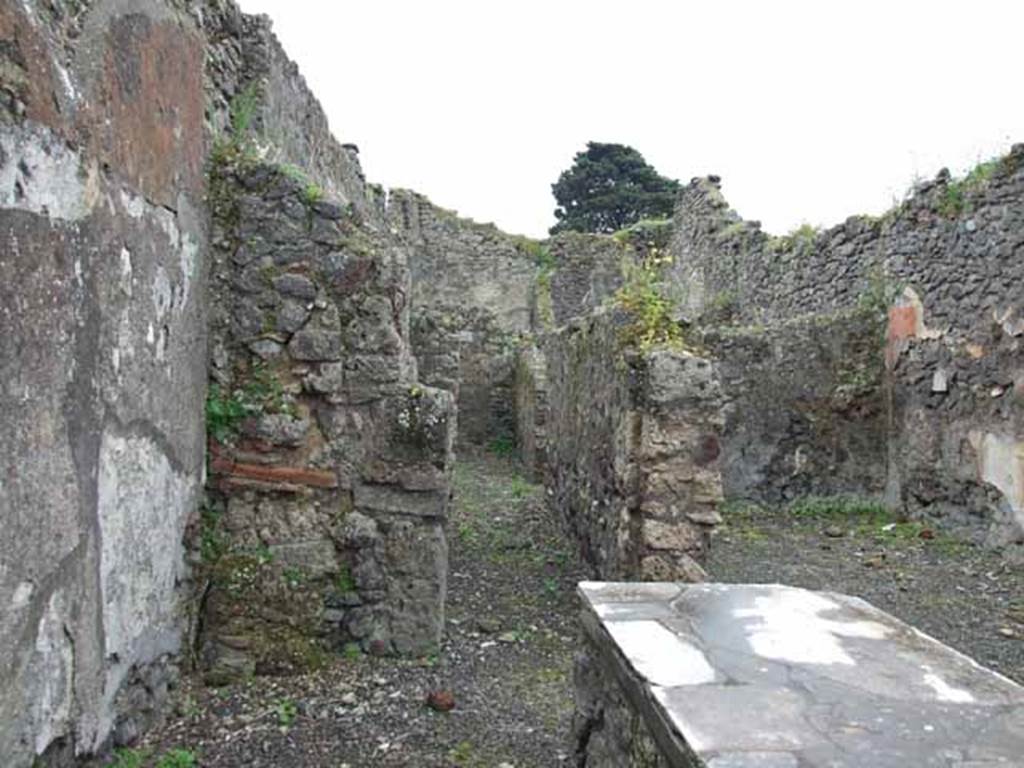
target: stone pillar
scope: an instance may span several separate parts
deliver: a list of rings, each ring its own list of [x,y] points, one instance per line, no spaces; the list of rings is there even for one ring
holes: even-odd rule
[[[211,449],[210,506],[201,536],[208,582],[203,653],[212,681],[230,679],[240,673],[297,671],[319,664],[324,653],[354,642],[369,652],[420,654],[438,647],[443,626],[447,553],[443,528],[449,495],[454,409],[452,394],[419,385],[409,346],[407,255],[377,223],[325,199],[308,179],[229,151],[215,170],[213,187],[216,254],[213,281],[211,392],[207,410]]]
[[[568,535],[578,543],[584,560],[599,578],[694,581],[704,578],[703,568],[712,529],[719,519],[717,507],[721,500],[720,439],[723,424],[721,395],[711,362],[684,350],[665,347],[642,352],[622,346],[613,316],[602,312],[562,328],[546,345],[549,389],[547,448],[549,499],[553,510],[561,519]]]

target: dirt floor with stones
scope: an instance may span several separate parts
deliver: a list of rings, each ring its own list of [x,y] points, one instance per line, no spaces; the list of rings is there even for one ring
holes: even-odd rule
[[[572,659],[578,643],[574,585],[584,575],[543,504],[543,490],[523,480],[511,460],[490,455],[460,456],[449,532],[451,560],[446,640],[438,655],[420,659],[341,658],[320,673],[296,678],[262,678],[229,688],[207,689],[186,678],[179,690],[176,714],[141,745],[96,765],[117,768],[263,767],[296,768],[383,766],[518,768],[571,765]],[[1024,682],[1024,570],[980,549],[957,543],[922,525],[892,521],[876,508],[825,504],[785,512],[744,505],[728,505],[709,566],[712,579],[727,582],[778,582],[859,595],[1020,682]],[[428,696],[441,692],[439,704],[454,704],[448,712],[427,705]]]

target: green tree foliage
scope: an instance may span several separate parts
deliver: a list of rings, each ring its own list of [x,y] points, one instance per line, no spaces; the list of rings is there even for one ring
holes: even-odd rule
[[[624,145],[589,142],[586,151],[576,154],[572,167],[562,173],[552,188],[557,204],[555,212],[557,223],[549,232],[575,231],[611,234],[644,219],[666,218],[671,216],[680,185],[678,181],[661,176],[635,149]]]

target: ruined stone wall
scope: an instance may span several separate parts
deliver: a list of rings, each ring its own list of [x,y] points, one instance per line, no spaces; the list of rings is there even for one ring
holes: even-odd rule
[[[454,416],[451,394],[419,385],[409,346],[409,277],[406,251],[385,229],[332,199],[320,197],[279,167],[240,154],[218,163],[214,178],[214,243],[211,403],[227,416],[212,433],[211,502],[205,534],[218,550],[205,553],[206,596],[201,651],[209,680],[220,682],[248,674],[292,672],[318,666],[325,653],[354,642],[374,653],[425,653],[438,647],[443,626],[447,560],[443,525],[447,508]]]
[[[526,476],[538,483],[544,482],[547,464],[548,398],[547,364],[543,348],[532,344],[523,344],[517,352],[514,384],[516,427],[516,448]]]
[[[411,248],[412,293],[410,298],[414,330],[414,351],[425,373],[424,380],[449,389],[458,396],[459,437],[475,444],[486,444],[496,439],[511,439],[514,433],[512,378],[517,340],[531,331],[531,312],[537,268],[538,243],[505,234],[492,225],[477,224],[431,204],[424,196],[404,190],[391,190],[386,214],[390,225]]]
[[[547,241],[550,269],[545,275],[541,287],[548,295],[539,297],[537,303],[540,313],[535,323],[536,327],[560,326],[604,306],[624,283],[626,265],[638,263],[655,250],[667,252],[674,222],[666,221],[642,221],[613,235],[568,232],[557,235]],[[545,317],[545,299],[551,308]]]
[[[881,499],[885,489],[888,426],[883,383],[883,361],[879,352],[885,335],[884,314],[872,308],[816,316],[812,315],[769,326],[712,326],[700,329],[700,341],[714,356],[725,400],[722,467],[724,488],[729,497],[779,503],[809,496],[849,495]]]
[[[382,201],[363,180],[354,148],[334,141],[318,104],[262,19],[243,16],[232,3],[159,0],[46,3],[0,2],[0,226],[5,246],[0,252],[0,418],[6,438],[0,452],[0,514],[6,534],[0,542],[0,752],[4,766],[67,765],[77,756],[131,741],[158,715],[188,643],[193,587],[203,587],[211,630],[223,630],[221,607],[257,584],[243,567],[221,581],[198,553],[224,550],[273,568],[281,578],[258,597],[314,622],[322,638],[341,643],[348,636],[372,650],[412,650],[437,642],[444,589],[442,517],[446,500],[451,404],[446,396],[418,386],[408,352],[407,275],[392,237],[384,237]],[[222,395],[250,372],[246,396],[274,406],[239,426],[249,443],[221,448],[210,461],[217,490],[200,521],[207,366],[211,356]],[[265,160],[261,176],[238,179],[239,217],[215,236],[218,311],[209,314],[208,156],[242,140]],[[372,245],[366,253],[332,247],[339,229],[352,224]],[[337,575],[333,602],[303,586],[330,572]],[[247,218],[272,208],[278,229],[271,235]],[[187,567],[185,539],[194,543],[197,560]],[[208,313],[218,342],[208,352]]]
[[[700,580],[711,529],[718,520],[717,505],[720,500],[719,443],[722,425],[720,391],[709,361],[686,353],[660,349],[642,355],[622,350],[612,314],[599,313],[567,325],[547,342],[548,375],[548,487],[550,507],[562,520],[566,531],[579,546],[583,559],[599,578]]]
[[[882,401],[889,421],[886,495],[890,504],[914,516],[927,517],[992,544],[1003,545],[1024,539],[1024,431],[1021,338],[1024,334],[1024,260],[1024,146],[1018,145],[1004,158],[984,165],[965,180],[952,180],[946,172],[918,187],[910,198],[880,219],[856,217],[825,232],[801,231],[784,238],[768,238],[755,223],[741,221],[722,198],[717,178],[694,180],[680,198],[672,248],[677,289],[690,315],[745,324],[773,325],[795,317],[827,314],[856,307],[889,307],[889,329],[877,353],[888,369]],[[758,415],[737,413],[738,420]]]
[[[552,326],[559,327],[602,306],[607,298],[611,297],[623,283],[623,263],[628,257],[626,245],[612,236],[580,233],[564,233],[554,237],[548,242],[554,268],[547,277],[547,289],[550,295]]]
[[[273,33],[269,17],[244,15],[234,3],[223,0],[210,0],[188,6],[193,18],[203,30],[207,39],[206,62],[208,105],[207,117],[213,134],[222,139],[240,131],[258,141],[261,156],[265,161],[300,170],[343,207],[350,205],[365,217],[380,216],[383,198],[376,187],[366,184],[358,160],[358,151],[354,144],[341,144],[332,133],[321,105],[308,88],[297,66],[288,56]]]
[[[97,1],[85,4],[0,2],[0,376],[0,521],[0,762],[7,766],[58,764],[101,747],[112,733],[117,741],[131,740],[145,724],[175,678],[169,660],[182,650],[183,533],[199,499],[204,445],[202,415],[206,363],[204,282],[207,270],[205,213],[204,38],[191,19],[170,3]]]

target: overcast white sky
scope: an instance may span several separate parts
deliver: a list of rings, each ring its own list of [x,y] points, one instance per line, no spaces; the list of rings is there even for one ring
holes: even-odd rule
[[[337,137],[359,145],[366,177],[389,187],[411,187],[477,221],[493,221],[507,231],[542,236],[553,222],[551,184],[589,139],[635,146],[662,174],[682,180],[711,173],[723,176],[723,193],[740,214],[778,233],[806,223],[829,225],[857,212],[880,213],[918,177],[932,177],[943,165],[959,172],[1024,140],[1024,4],[1018,0],[888,1],[703,0],[699,2],[572,0],[360,0],[239,0],[244,11],[269,14],[284,45],[323,104]]]

